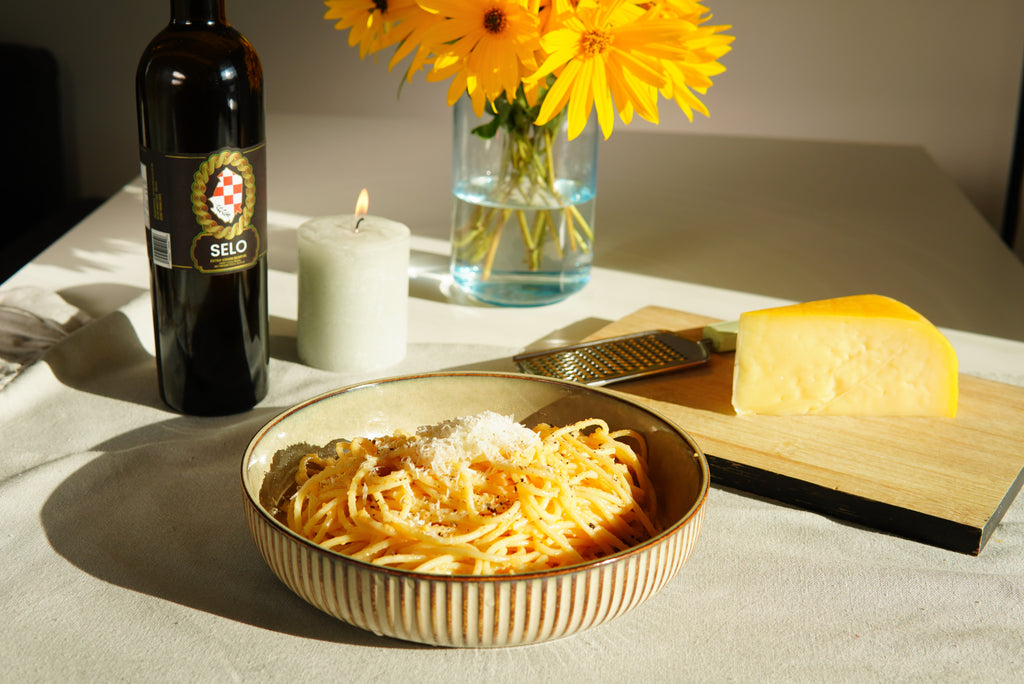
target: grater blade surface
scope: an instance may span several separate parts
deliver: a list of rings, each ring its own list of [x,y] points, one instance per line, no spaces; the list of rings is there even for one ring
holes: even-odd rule
[[[553,349],[516,355],[513,359],[523,373],[548,376],[594,386],[600,386],[677,370],[706,363],[709,355],[705,345],[664,330],[654,330]]]

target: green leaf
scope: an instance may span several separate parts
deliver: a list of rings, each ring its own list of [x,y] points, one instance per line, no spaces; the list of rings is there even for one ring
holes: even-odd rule
[[[476,135],[484,139],[492,139],[497,133],[500,127],[500,121],[498,117],[494,116],[489,123],[478,126],[471,130],[472,134]]]

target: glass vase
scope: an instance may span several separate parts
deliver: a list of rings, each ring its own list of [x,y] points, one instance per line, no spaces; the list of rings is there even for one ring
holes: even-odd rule
[[[463,98],[454,106],[451,254],[450,271],[456,285],[471,297],[488,303],[507,306],[534,306],[555,303],[582,289],[589,282],[593,252],[597,167],[598,127],[592,119],[578,137],[569,141],[565,114],[544,126],[532,125],[521,108],[504,109],[500,125],[496,125],[493,114],[486,108],[483,117],[477,117],[468,98]]]

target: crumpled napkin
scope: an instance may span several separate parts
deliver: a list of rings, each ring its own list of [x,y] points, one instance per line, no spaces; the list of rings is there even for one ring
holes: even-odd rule
[[[69,334],[89,321],[89,316],[67,302],[56,293],[33,287],[20,287],[0,291],[0,389],[4,388],[25,368],[32,364],[50,348]]]

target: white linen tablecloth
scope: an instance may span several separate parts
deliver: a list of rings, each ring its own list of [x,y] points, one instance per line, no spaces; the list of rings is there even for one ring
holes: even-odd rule
[[[294,337],[273,337],[269,397],[251,412],[218,419],[176,415],[161,404],[156,385],[148,293],[69,334],[0,391],[0,521],[0,616],[0,670],[5,681],[283,681],[358,679],[395,682],[520,681],[1019,681],[1024,668],[1024,503],[1015,502],[979,557],[966,556],[852,526],[822,516],[718,488],[711,491],[705,529],[689,562],[664,590],[634,611],[606,625],[548,644],[505,650],[444,650],[386,639],[346,625],[305,604],[275,579],[256,552],[243,521],[239,467],[247,441],[268,418],[300,400],[363,378],[317,371],[295,362]],[[483,344],[413,342],[406,359],[386,374],[462,368],[513,369],[509,356],[520,350]],[[1000,378],[1024,385],[1024,376]]]

